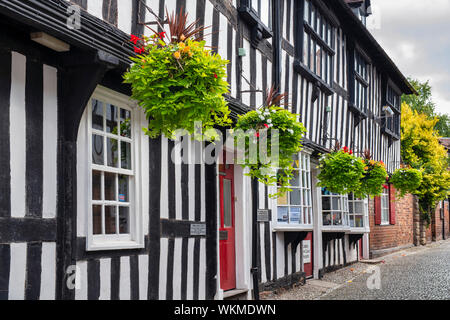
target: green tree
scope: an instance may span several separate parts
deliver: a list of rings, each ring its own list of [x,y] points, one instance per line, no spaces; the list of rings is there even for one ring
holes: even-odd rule
[[[447,114],[439,114],[438,116],[437,114],[438,121],[435,127],[436,129],[442,137],[450,137],[450,116]]]
[[[404,102],[414,111],[420,114],[424,114],[430,119],[438,118],[435,124],[434,129],[438,131],[441,136],[446,137],[450,137],[450,116],[447,114],[442,114],[436,113],[436,105],[432,98],[432,88],[428,81],[422,82],[416,79],[408,78],[408,80],[414,88],[417,91],[418,95],[403,95],[402,100]]]
[[[405,164],[421,171],[423,176],[422,182],[414,194],[418,195],[420,208],[424,219],[430,223],[431,214],[435,209],[438,202],[447,198],[449,193],[450,183],[450,172],[448,169],[448,156],[445,148],[439,142],[439,135],[435,128],[438,118],[431,119],[424,113],[421,114],[413,110],[406,103],[402,103],[402,110],[401,139],[401,154],[402,160]]]

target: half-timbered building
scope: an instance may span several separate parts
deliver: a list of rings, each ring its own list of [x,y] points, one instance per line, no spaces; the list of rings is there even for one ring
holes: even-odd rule
[[[220,299],[236,297],[253,298],[252,272],[256,274],[259,289],[264,290],[292,284],[358,260],[368,254],[369,213],[373,200],[355,198],[351,195],[335,195],[316,187],[319,155],[328,152],[338,141],[358,152],[370,149],[375,159],[384,161],[391,173],[400,163],[400,95],[414,91],[403,75],[365,27],[365,19],[370,12],[370,1],[330,0],[76,0],[2,0],[0,4],[0,149],[0,299]],[[129,66],[133,48],[129,41],[130,35],[150,34],[143,24],[156,21],[149,8],[164,22],[165,13],[185,9],[192,21],[198,19],[200,25],[212,26],[206,44],[229,61],[227,76],[230,88],[227,98],[234,117],[263,104],[265,90],[273,85],[289,95],[285,107],[297,115],[307,129],[303,151],[293,159],[296,166],[292,192],[275,200],[268,197],[274,189],[260,184],[257,193],[239,165],[172,162],[171,155],[176,143],[166,138],[150,139],[141,131],[146,125],[145,113],[130,98],[130,88],[122,83],[122,75]],[[387,213],[393,196],[392,192],[376,203]],[[205,146],[193,142],[190,147],[194,159]],[[256,209],[271,209],[260,213],[256,227],[252,229]],[[383,222],[395,224],[395,212],[391,212]]]

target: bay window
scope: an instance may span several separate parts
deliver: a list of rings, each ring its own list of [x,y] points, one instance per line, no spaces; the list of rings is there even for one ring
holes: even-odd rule
[[[285,194],[277,199],[277,220],[278,224],[295,225],[313,225],[312,210],[312,205],[310,156],[304,153],[299,154],[294,156],[294,167],[293,178],[290,183],[292,191]]]

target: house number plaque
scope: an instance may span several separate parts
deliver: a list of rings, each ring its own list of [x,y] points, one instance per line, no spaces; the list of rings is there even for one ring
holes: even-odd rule
[[[206,236],[206,224],[191,224],[190,227],[190,235],[193,236]]]
[[[257,214],[257,221],[260,222],[270,222],[271,220],[271,210],[269,209],[258,209]]]

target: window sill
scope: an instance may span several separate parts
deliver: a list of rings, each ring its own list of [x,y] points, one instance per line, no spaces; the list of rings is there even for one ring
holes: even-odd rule
[[[113,241],[105,242],[95,241],[92,243],[87,245],[86,251],[103,251],[122,250],[141,249],[145,248],[145,245],[134,241]]]
[[[389,223],[382,223],[379,225],[378,226],[384,227],[391,226],[391,224]]]
[[[370,233],[370,228],[350,228],[350,231],[347,232],[347,234],[361,234]]]
[[[397,141],[400,140],[400,135],[395,133],[389,129],[385,127],[382,127],[381,132],[382,130],[382,133],[391,137],[393,137],[391,138]]]
[[[344,232],[346,233],[351,231],[351,228],[347,226],[322,226],[322,232]]]
[[[363,111],[358,108],[354,103],[350,102],[349,101],[348,106],[350,111],[357,115],[362,119],[367,119],[368,117],[368,115]]]
[[[255,47],[258,46],[259,42],[264,39],[268,39],[273,37],[273,33],[260,19],[256,13],[249,5],[244,3],[240,5],[238,9],[238,13],[242,18],[251,28],[251,39],[252,43]]]
[[[334,91],[332,87],[314,73],[306,66],[300,61],[296,58],[294,61],[294,70],[309,81],[314,82],[318,82],[321,90],[326,94],[329,95],[333,95]]]
[[[296,232],[309,231],[313,231],[313,225],[283,225],[279,224],[275,226],[272,229],[273,232]]]

